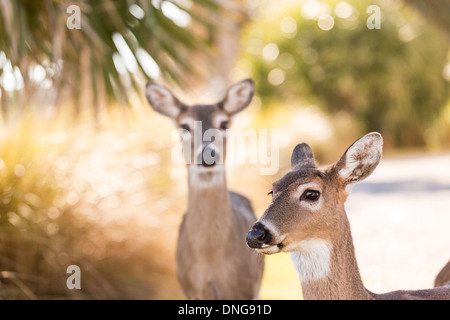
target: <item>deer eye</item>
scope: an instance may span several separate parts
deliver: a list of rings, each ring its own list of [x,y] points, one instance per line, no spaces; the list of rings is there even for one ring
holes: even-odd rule
[[[181,123],[180,128],[189,132],[191,131],[189,125],[185,124],[182,124]]]
[[[229,125],[229,121],[222,121],[220,124],[220,128],[221,130],[225,130],[227,129]]]
[[[315,190],[306,190],[302,195],[300,199],[301,200],[313,201],[317,201],[318,200],[320,196],[320,192]]]

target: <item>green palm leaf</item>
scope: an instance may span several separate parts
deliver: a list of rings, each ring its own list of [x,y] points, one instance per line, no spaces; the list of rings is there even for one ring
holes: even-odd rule
[[[186,54],[204,53],[213,48],[212,40],[216,31],[214,21],[224,12],[214,0],[192,0],[186,3],[174,0],[151,1],[141,0],[86,0],[75,2],[80,11],[80,29],[69,29],[65,23],[76,16],[71,11],[67,12],[68,6],[75,3],[58,0],[48,0],[36,1],[18,0],[0,2],[0,53],[5,59],[0,59],[0,73],[12,73],[16,66],[20,72],[14,73],[22,76],[24,85],[16,90],[12,90],[4,81],[0,81],[3,103],[18,100],[20,105],[27,105],[34,100],[33,92],[45,90],[53,92],[54,103],[70,100],[75,102],[78,110],[83,107],[79,105],[87,95],[94,105],[101,95],[105,95],[110,103],[118,101],[127,104],[130,95],[142,89],[146,80],[157,77],[174,82],[182,86],[188,83],[188,76],[192,76],[201,68],[193,66],[187,58]],[[36,66],[42,66],[46,70],[45,78],[33,76],[32,69]],[[172,17],[175,13],[191,19],[189,23],[181,23]],[[191,4],[184,8],[181,3]],[[8,109],[3,105],[2,110]]]

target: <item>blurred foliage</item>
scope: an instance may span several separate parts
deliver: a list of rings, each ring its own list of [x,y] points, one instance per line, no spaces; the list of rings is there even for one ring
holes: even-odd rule
[[[0,187],[0,299],[174,299],[183,297],[175,276],[175,234],[184,205],[183,201],[174,201],[184,192],[183,188],[173,188],[174,182],[169,173],[172,163],[166,157],[170,137],[163,133],[153,132],[146,122],[137,123],[132,119],[134,130],[120,125],[121,117],[99,131],[96,125],[87,121],[82,125],[66,128],[70,121],[67,117],[51,123],[35,115],[25,117],[22,123],[1,130],[0,149],[0,176],[2,183]],[[66,286],[66,281],[69,276],[66,272],[68,265],[78,265],[81,270],[81,290],[69,290]],[[146,117],[158,127],[158,120]]]
[[[194,68],[191,60],[185,58],[195,53],[206,64],[213,49],[212,45],[215,39],[217,17],[224,12],[214,0],[173,1],[169,0],[150,1],[146,0],[87,0],[74,2],[50,0],[40,1],[0,1],[0,75],[7,73],[7,77],[0,81],[0,89],[9,87],[8,92],[2,90],[2,112],[7,113],[9,99],[20,99],[14,107],[28,105],[34,102],[40,107],[43,99],[47,106],[51,100],[58,106],[62,102],[74,101],[75,110],[87,107],[96,111],[100,104],[111,105],[111,99],[127,105],[133,92],[140,93],[145,83],[145,79],[161,77],[183,84],[189,83],[189,75],[195,76],[201,68]],[[80,29],[68,29],[67,24],[74,23],[79,16]],[[17,92],[11,89],[15,80],[20,88]],[[49,92],[42,99],[42,94],[45,90]],[[38,70],[38,76],[33,78]]]
[[[449,98],[449,84],[442,75],[447,59],[449,40],[445,32],[424,20],[415,9],[394,1],[309,1],[291,4],[285,7],[261,10],[247,30],[243,40],[244,51],[241,63],[242,68],[252,74],[257,84],[257,94],[261,97],[263,106],[296,101],[316,104],[335,117],[344,112],[358,121],[361,133],[377,130],[382,133],[388,146],[410,147],[425,145],[425,132],[432,127]],[[381,29],[367,29],[366,21],[370,14],[366,13],[367,6],[377,4],[381,10]]]
[[[425,1],[419,0],[404,0],[404,2],[416,7],[426,17],[430,23],[434,23],[442,28],[446,32],[447,36],[450,36],[450,21],[449,17],[450,7],[450,0],[429,0]]]

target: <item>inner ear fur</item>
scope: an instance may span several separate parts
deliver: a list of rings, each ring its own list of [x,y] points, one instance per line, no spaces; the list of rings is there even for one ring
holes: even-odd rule
[[[382,136],[376,132],[372,132],[355,141],[346,151],[332,169],[339,178],[343,180],[345,184],[358,182],[368,177],[375,169],[381,160],[383,143]]]
[[[246,79],[233,85],[228,89],[226,94],[223,100],[219,103],[219,107],[223,110],[229,114],[235,114],[241,111],[247,107],[250,103],[252,99],[254,92],[254,81],[251,79]]]
[[[163,86],[157,84],[153,82],[149,81],[146,86],[146,96],[149,103],[152,108],[156,111],[170,118],[174,119],[178,117],[181,112],[185,111],[188,108],[183,104],[174,96],[170,90]]]

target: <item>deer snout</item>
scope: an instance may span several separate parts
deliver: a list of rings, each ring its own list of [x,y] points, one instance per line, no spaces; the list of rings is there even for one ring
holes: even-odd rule
[[[271,233],[266,229],[262,223],[259,222],[258,221],[248,233],[246,239],[247,245],[251,248],[258,249],[262,247],[266,244],[270,243],[270,242],[272,238]]]
[[[210,144],[203,147],[201,152],[202,153],[197,156],[198,158],[198,163],[205,167],[211,167],[219,163],[220,161],[220,153],[218,149],[212,144]]]

